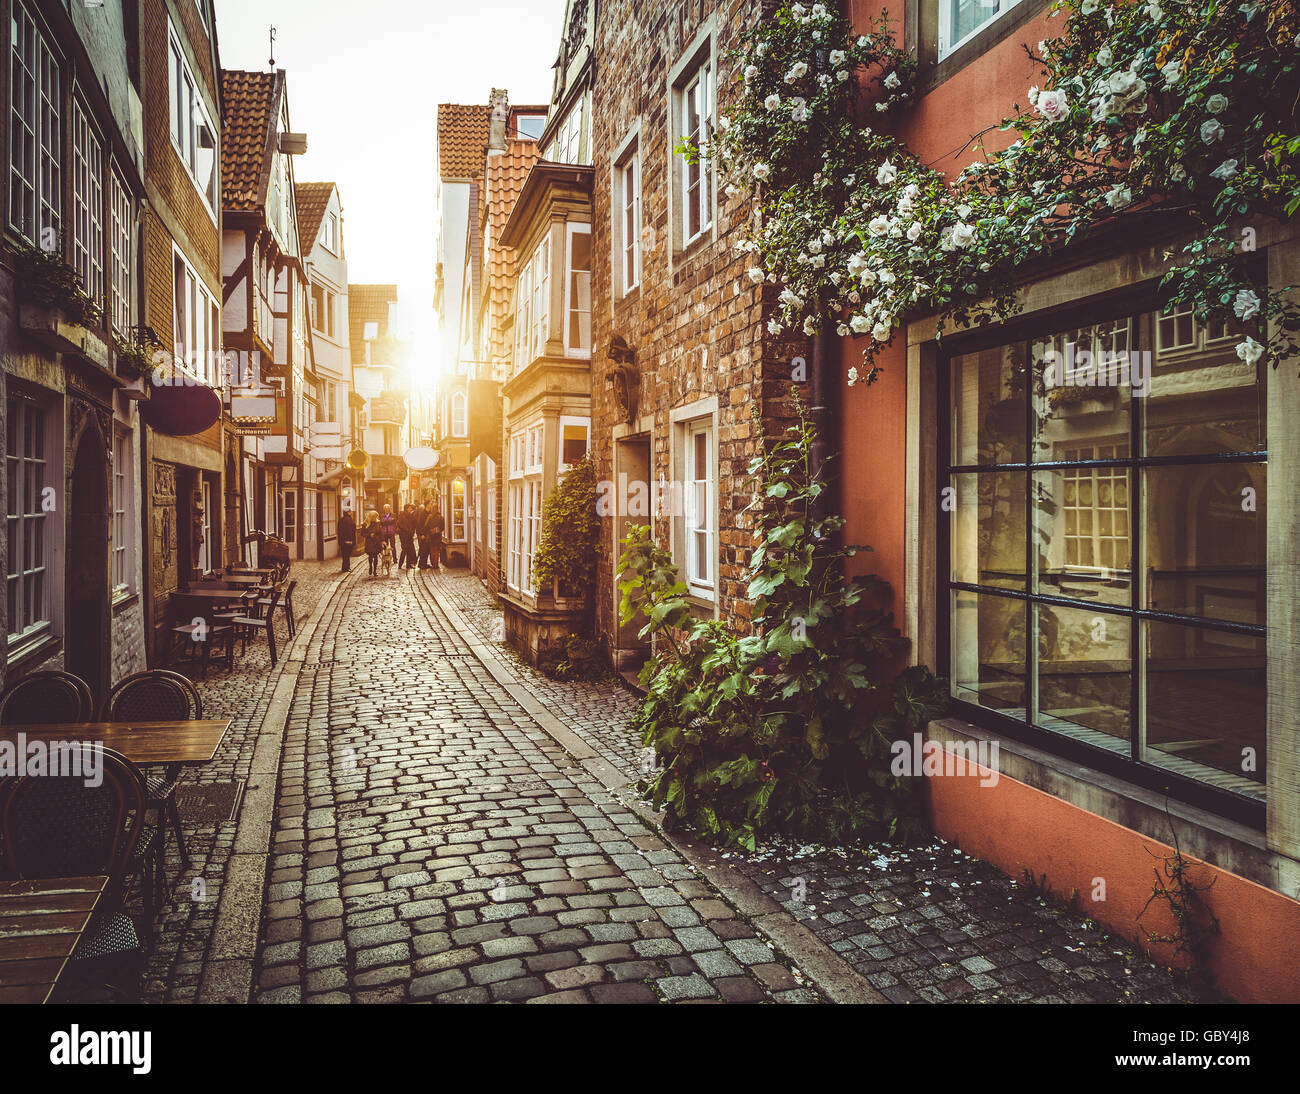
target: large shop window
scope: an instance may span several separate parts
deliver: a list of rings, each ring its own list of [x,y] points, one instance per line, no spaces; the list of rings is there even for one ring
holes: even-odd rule
[[[58,442],[51,428],[51,415],[41,404],[11,393],[6,400],[6,513],[8,544],[6,593],[7,599],[8,642],[12,645],[27,641],[50,629],[51,611],[48,572],[52,526],[49,512],[54,475],[47,462]]]
[[[9,200],[9,224],[30,243],[53,251],[61,224],[62,164],[61,75],[59,61],[22,3],[15,3],[11,16],[10,125],[9,153],[10,173]]]
[[[1242,332],[1199,324],[1190,313],[1148,313],[951,357],[947,372],[949,425],[940,486],[947,529],[945,576],[947,674],[966,715],[1022,725],[1039,743],[1089,755],[1132,775],[1145,768],[1147,783],[1178,786],[1195,798],[1209,786],[1213,802],[1263,801],[1265,762],[1265,607],[1266,453],[1264,367],[1245,365],[1234,353]]]

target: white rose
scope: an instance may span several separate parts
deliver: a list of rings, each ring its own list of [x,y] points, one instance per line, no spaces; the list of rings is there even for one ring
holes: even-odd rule
[[[1083,0],[1080,10],[1082,15],[1091,15],[1099,8],[1099,0]]]
[[[1260,299],[1256,293],[1246,288],[1238,291],[1234,300],[1234,312],[1240,321],[1247,321],[1258,315],[1261,309]]]
[[[1147,9],[1147,13],[1150,19],[1154,22],[1159,22],[1163,17],[1163,12],[1159,4],[1156,0],[1152,0]]]
[[[1032,106],[1036,107],[1039,99],[1040,92],[1038,87],[1035,85],[1029,88],[1027,93],[1029,102]]]
[[[809,115],[805,100],[801,98],[795,98],[791,100],[791,116],[793,121],[797,123],[801,123],[806,120]]]
[[[902,86],[902,82],[896,71],[892,71],[885,76],[883,82],[884,86],[891,90],[895,90]]]
[[[848,379],[848,386],[854,386],[859,380],[859,370],[855,366],[849,368],[847,375]]]
[[[752,283],[757,284],[765,281],[766,273],[761,267],[751,267],[745,272]]]
[[[865,253],[859,252],[848,259],[847,266],[848,271],[852,276],[856,276],[869,267]]]
[[[1064,91],[1059,90],[1040,93],[1037,104],[1037,111],[1050,122],[1057,122],[1068,116],[1068,103]]]
[[[774,318],[769,320],[767,327],[770,334],[775,335],[780,335],[783,330],[783,326]]]
[[[772,93],[764,101],[764,105],[769,112],[773,112],[780,108],[781,102],[780,94]]]
[[[1238,159],[1227,159],[1214,170],[1210,173],[1211,177],[1225,181],[1232,178],[1238,173]]]
[[[809,66],[804,62],[800,61],[792,65],[785,77],[785,82],[792,83],[806,75]]]
[[[884,112],[888,110],[888,104],[884,102],[877,102],[875,105],[875,109],[879,112]]]
[[[879,167],[877,174],[877,182],[881,185],[886,185],[894,181],[897,175],[897,168],[887,160]]]
[[[1129,188],[1117,185],[1104,195],[1107,204],[1114,210],[1122,209],[1132,202],[1132,194]]]
[[[1171,88],[1177,84],[1181,78],[1181,62],[1178,60],[1172,60],[1163,66],[1160,71],[1165,80],[1165,85],[1166,89]]]
[[[975,227],[960,221],[951,228],[951,238],[952,242],[956,247],[965,248],[974,240],[975,234]]]
[[[832,67],[837,67],[841,65],[846,58],[845,52],[841,50],[832,50],[829,55],[829,61]]]
[[[747,82],[752,80],[758,76],[760,70],[757,66],[750,64],[744,70],[744,78]]]
[[[1237,357],[1249,365],[1254,365],[1263,354],[1265,348],[1251,337],[1247,336],[1245,340],[1236,346]]]
[[[868,288],[875,284],[877,276],[874,270],[867,268],[860,273],[860,283],[864,288]]]
[[[1108,46],[1103,46],[1099,51],[1097,57],[1097,63],[1103,67],[1109,67],[1113,62],[1113,54],[1111,50]]]
[[[856,333],[865,333],[871,329],[871,322],[865,315],[857,314],[852,317],[849,324],[851,329]]]
[[[884,342],[888,341],[892,334],[892,327],[883,321],[876,323],[872,330],[872,335],[877,341]]]
[[[884,269],[879,272],[878,276],[881,283],[887,285],[892,284],[896,282],[896,277],[889,269]]]
[[[760,163],[753,166],[753,176],[760,181],[768,178],[771,172],[770,167],[766,164]]]
[[[836,74],[837,80],[840,82],[845,82],[848,80],[850,73],[846,70],[839,70]]]
[[[1216,93],[1208,98],[1206,102],[1206,108],[1211,114],[1216,115],[1223,113],[1227,108],[1229,104],[1228,98],[1224,95],[1220,93]]]
[[[874,236],[879,237],[884,235],[888,232],[890,225],[888,218],[881,216],[876,216],[869,222],[868,227],[869,232]]]
[[[1210,119],[1203,123],[1200,128],[1200,134],[1203,141],[1207,144],[1211,144],[1223,138],[1224,130],[1223,126],[1216,120]]]
[[[916,221],[910,225],[906,232],[906,236],[910,241],[915,242],[920,236],[923,230],[920,222]]]

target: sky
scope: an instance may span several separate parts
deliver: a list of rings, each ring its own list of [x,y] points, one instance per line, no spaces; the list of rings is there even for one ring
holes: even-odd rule
[[[435,149],[436,106],[442,102],[487,103],[492,87],[506,87],[513,103],[549,102],[566,0],[276,0],[215,0],[219,58],[224,69],[269,70],[271,24],[276,27],[275,66],[286,71],[292,129],[308,136],[308,151],[294,161],[295,181],[335,181],[339,186],[344,212],[344,241],[351,283],[397,283],[404,327],[416,342],[414,372],[427,374],[436,366],[436,322],[432,311],[437,223]]]

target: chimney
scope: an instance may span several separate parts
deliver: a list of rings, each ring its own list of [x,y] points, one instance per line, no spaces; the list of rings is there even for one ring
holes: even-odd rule
[[[508,90],[494,88],[490,95],[491,121],[488,155],[502,154],[506,149],[507,126],[509,117]]]

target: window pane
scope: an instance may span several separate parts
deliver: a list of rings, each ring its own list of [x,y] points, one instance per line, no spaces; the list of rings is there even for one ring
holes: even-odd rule
[[[1174,624],[1150,622],[1146,626],[1146,758],[1156,764],[1206,782],[1262,799],[1266,756],[1266,722],[1265,639]]]
[[[1144,357],[1132,348],[1131,323],[1127,318],[1116,322],[1068,330],[1033,342],[1031,352],[1035,373],[1033,400],[1036,429],[1032,457],[1036,461],[1096,458],[1084,455],[1070,456],[1068,451],[1088,448],[1090,442],[1129,437],[1131,400],[1135,382],[1149,375],[1149,353]]]
[[[951,364],[952,463],[958,465],[1024,462],[1026,453],[1025,350],[1022,342],[1011,345],[954,357]]]
[[[1025,473],[1017,471],[961,474],[953,476],[954,495],[951,513],[952,545],[952,580],[964,583],[1023,590],[1025,586],[1026,547],[1025,536]]]
[[[1019,600],[955,590],[952,594],[951,690],[954,697],[1024,721],[1027,702],[1025,667],[1025,604]]]
[[[1127,617],[1041,604],[1036,606],[1038,663],[1038,710],[1035,724],[1090,743],[1127,754],[1129,750],[1131,691],[1130,623]]]
[[[1130,473],[1128,468],[1073,468],[1035,473],[1034,513],[1039,593],[1124,606],[1131,605]],[[1128,454],[1126,443],[1069,450],[1067,458],[1118,458]]]
[[[1265,621],[1265,469],[1261,464],[1146,468],[1145,473],[1145,539],[1148,575],[1148,606],[1154,610],[1260,625]]]
[[[1265,408],[1264,365],[1250,366],[1236,357],[1237,334],[1220,341],[1211,340],[1212,332],[1193,324],[1188,313],[1189,343],[1171,350],[1162,337],[1152,372],[1151,392],[1145,403],[1146,417],[1145,440],[1147,455],[1160,456],[1254,451],[1265,448]],[[1157,319],[1158,330],[1172,321],[1166,316]]]

